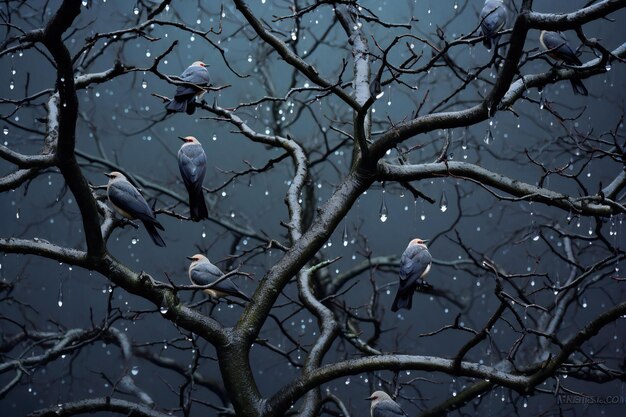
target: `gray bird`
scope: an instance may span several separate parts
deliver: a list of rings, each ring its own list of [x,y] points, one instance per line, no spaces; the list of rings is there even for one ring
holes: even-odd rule
[[[180,79],[185,82],[193,84],[196,86],[179,85],[176,90],[174,98],[166,105],[167,113],[178,112],[185,112],[190,115],[194,113],[196,108],[195,98],[201,98],[205,91],[201,86],[208,86],[210,82],[210,76],[206,64],[201,61],[195,61],[180,75]]]
[[[371,408],[370,406],[371,417],[403,417],[407,415],[399,405],[386,393],[382,391],[376,391],[366,400],[371,400]]]
[[[189,267],[189,278],[194,285],[205,286],[213,283],[225,275],[218,267],[210,262],[208,258],[201,254],[197,254],[186,258],[192,261]],[[250,301],[250,298],[240,290],[232,280],[226,278],[221,280],[213,287],[205,289],[204,292],[213,298],[220,298],[228,296],[232,296],[240,298],[246,301]]]
[[[492,49],[492,42],[498,43],[499,36],[498,32],[503,29],[507,21],[508,13],[506,8],[503,3],[503,0],[486,0],[480,14],[480,23],[482,35],[485,36],[483,43],[487,49]]]
[[[206,155],[199,141],[193,136],[179,137],[184,142],[178,153],[178,162],[180,173],[188,193],[189,197],[190,216],[193,221],[197,221],[208,218],[208,211],[206,205],[202,186],[206,171]]]
[[[423,279],[430,270],[432,262],[432,258],[425,244],[425,240],[417,238],[411,241],[401,256],[400,265],[400,279],[398,291],[392,305],[391,310],[395,312],[402,308],[410,310],[412,306],[412,298],[416,288],[419,286],[427,286]]]
[[[158,246],[165,247],[165,243],[156,229],[164,230],[163,226],[157,221],[155,214],[139,191],[128,181],[124,175],[119,172],[113,172],[105,174],[109,179],[107,186],[107,195],[110,202],[113,207],[119,214],[128,219],[133,220],[137,219],[141,221],[154,243]]]
[[[581,66],[582,63],[570,45],[567,39],[563,33],[543,30],[540,35],[539,39],[542,47],[551,58],[571,66]],[[586,96],[588,95],[588,91],[582,81],[578,79],[569,79],[575,94]]]

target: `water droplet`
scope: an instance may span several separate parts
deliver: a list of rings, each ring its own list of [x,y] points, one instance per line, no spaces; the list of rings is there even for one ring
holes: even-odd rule
[[[582,302],[582,306],[583,308],[587,308],[588,305],[587,300],[585,297],[583,297]]]
[[[442,194],[440,200],[440,209],[442,213],[445,213],[447,211],[448,207],[448,203],[445,191],[442,191]]]
[[[485,144],[489,145],[493,142],[494,138],[491,129],[487,129],[485,136],[483,140]]]
[[[526,399],[524,399],[523,404],[523,408],[527,408],[528,407],[528,403]]]
[[[9,133],[9,129],[8,126],[4,126],[3,130],[3,134],[6,135],[10,134]]]
[[[131,374],[134,376],[138,375],[139,371],[139,367],[137,366],[133,366],[131,370]]]
[[[134,237],[134,238],[131,239],[131,244],[136,245],[139,241],[139,239]]]
[[[342,238],[343,245],[345,248],[348,244],[349,243],[348,238],[347,225],[344,225],[344,228]]]
[[[350,383],[350,378],[348,377],[345,382],[345,385],[349,385]]]
[[[383,188],[382,193],[382,199],[379,214],[380,221],[384,223],[388,220],[388,209],[386,204],[385,195],[385,191]]]
[[[151,53],[149,49],[147,49],[145,55],[147,56],[145,57],[150,57],[151,55]]]
[[[608,73],[612,68],[611,65],[608,61],[605,67],[605,69]]]
[[[140,4],[136,3],[133,9],[133,14],[135,15],[139,15],[140,12],[139,5]]]
[[[13,79],[11,77],[9,85],[9,89],[12,90],[15,88],[15,84]]]
[[[59,285],[59,289],[57,303],[58,307],[62,307],[63,305],[63,282],[64,281],[60,280]]]
[[[161,305],[159,310],[161,314],[165,315],[168,311],[168,309],[167,305],[163,304],[164,305]]]
[[[144,78],[141,83],[141,87],[144,89],[148,88],[147,87],[147,82]]]
[[[88,0],[82,0],[81,4],[82,4],[83,7],[87,7],[88,3]]]

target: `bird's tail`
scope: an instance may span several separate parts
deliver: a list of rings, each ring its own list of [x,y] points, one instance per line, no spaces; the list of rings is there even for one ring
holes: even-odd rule
[[[161,224],[157,222],[152,222],[144,221],[143,223],[148,233],[155,244],[156,245],[161,247],[165,247],[166,245],[164,241],[158,232],[157,227],[164,230]]]
[[[191,219],[196,222],[208,218],[208,211],[205,200],[203,192],[202,185],[193,189],[189,190],[189,203]]]
[[[175,99],[173,99],[166,105],[166,109],[169,113],[178,112],[184,112],[188,111],[187,106],[187,100],[179,101]]]
[[[185,112],[189,115],[193,115],[196,109],[196,104],[195,99],[196,98],[192,97],[188,100],[187,99]]]
[[[574,94],[579,95],[586,96],[588,95],[588,91],[587,89],[581,80],[577,79],[572,79],[570,80],[574,93]]]
[[[405,291],[399,290],[396,295],[392,305],[391,309],[394,313],[400,309],[405,309],[410,310],[412,307],[413,291]]]
[[[250,302],[252,300],[246,294],[239,290],[235,293],[231,294],[234,296],[242,299],[246,301],[246,302]]]

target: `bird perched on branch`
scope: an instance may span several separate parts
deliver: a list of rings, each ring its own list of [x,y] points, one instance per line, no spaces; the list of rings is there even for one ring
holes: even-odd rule
[[[203,187],[203,182],[206,171],[206,155],[199,141],[193,136],[179,137],[184,142],[178,153],[178,162],[180,173],[189,196],[190,217],[194,221],[199,221],[208,217],[208,212],[204,198]]]
[[[506,8],[503,3],[503,0],[486,0],[479,16],[480,18],[480,24],[482,35],[486,37],[483,41],[484,46],[488,49],[492,49],[492,41],[497,45],[500,35],[497,33],[503,29],[507,21],[508,13]]]
[[[250,302],[250,298],[240,290],[230,278],[223,278],[224,274],[216,265],[212,264],[206,256],[199,254],[186,258],[192,261],[189,267],[189,278],[194,285],[203,286],[214,284],[211,288],[204,289],[203,291],[213,298],[220,298],[230,296],[237,297]]]
[[[366,400],[371,400],[371,408],[370,406],[371,417],[405,417],[407,415],[399,405],[386,393],[382,391],[376,391]]]
[[[543,30],[541,32],[539,40],[542,47],[550,57],[557,61],[561,61],[567,65],[574,66],[581,66],[582,63],[570,45],[567,39],[563,33]],[[588,95],[588,91],[582,81],[578,79],[569,79],[575,94],[586,96]]]
[[[208,86],[210,82],[210,77],[206,64],[201,61],[194,61],[180,76],[181,81],[194,85],[178,85],[174,97],[166,106],[168,113],[173,112],[185,112],[190,115],[194,113],[196,108],[195,100],[202,97],[206,90],[202,87]]]
[[[391,310],[395,312],[402,308],[410,310],[412,306],[412,298],[416,288],[419,286],[428,286],[423,279],[428,273],[431,267],[432,258],[425,244],[427,241],[417,238],[410,241],[407,247],[401,256],[400,265],[400,279],[398,291],[392,305]]]
[[[130,183],[122,173],[115,171],[104,175],[110,178],[107,185],[107,196],[112,206],[119,214],[128,219],[133,220],[137,219],[141,221],[154,243],[158,246],[165,247],[165,243],[156,229],[164,230],[163,226],[157,221],[153,211],[139,191]]]

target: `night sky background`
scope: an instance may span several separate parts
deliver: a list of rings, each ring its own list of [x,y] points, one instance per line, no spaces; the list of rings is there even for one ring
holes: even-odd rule
[[[338,276],[371,256],[400,255],[411,238],[433,239],[429,246],[435,261],[428,280],[449,298],[416,293],[412,311],[390,312],[398,271],[390,267],[369,270],[346,283],[340,299],[360,315],[369,304],[375,284],[381,296],[379,313],[384,331],[377,347],[385,351],[452,357],[468,337],[466,333],[450,330],[431,337],[418,337],[453,323],[458,313],[463,324],[480,330],[498,304],[493,273],[462,268],[468,256],[454,241],[460,238],[473,254],[484,254],[509,273],[524,274],[516,282],[531,293],[535,302],[548,307],[556,297],[551,287],[565,281],[571,266],[548,248],[562,252],[563,241],[553,228],[576,234],[577,262],[589,265],[608,254],[597,238],[597,219],[573,216],[562,210],[526,201],[500,201],[475,183],[451,177],[412,184],[436,203],[416,199],[396,183],[376,184],[362,195],[319,254],[322,259],[342,258],[329,268],[330,277]],[[251,142],[206,112],[165,116],[163,103],[154,94],[171,96],[175,87],[147,72],[137,71],[79,91],[80,115],[77,130],[77,150],[84,173],[92,185],[105,185],[104,173],[118,167],[137,179],[162,186],[164,191],[141,187],[151,204],[186,212],[167,192],[185,195],[175,156],[181,143],[176,136],[196,135],[209,157],[205,187],[215,190],[231,177],[231,172],[264,165],[283,152]],[[574,96],[567,81],[528,91],[511,112],[500,111],[489,121],[463,129],[452,129],[448,158],[472,163],[535,185],[543,172],[524,155],[550,167],[563,167],[578,180],[549,175],[543,186],[572,195],[593,194],[620,173],[621,165],[607,158],[591,160],[567,132],[573,130],[598,136],[617,128],[623,140],[624,66],[614,61],[610,72],[585,80],[590,96]],[[187,284],[187,256],[202,252],[226,271],[238,266],[254,279],[235,278],[241,289],[251,296],[259,279],[282,254],[276,250],[264,251],[259,236],[288,243],[282,222],[289,221],[284,196],[294,171],[288,157],[266,172],[239,177],[229,185],[207,195],[211,220],[195,223],[159,214],[168,248],[155,247],[142,227],[116,229],[107,244],[111,253],[135,271],[146,271],[159,280]],[[214,86],[229,86],[204,98],[228,108],[264,97],[268,76],[278,97],[287,94],[293,70],[258,40],[231,3],[213,2],[177,1],[158,18],[205,31],[222,23],[222,33],[209,35],[224,51],[229,63],[242,77],[230,70],[215,47],[199,37],[170,26],[156,26],[147,33],[156,41],[136,37],[108,49],[86,69],[78,66],[77,74],[107,70],[119,56],[126,66],[148,67],[176,39],[179,45],[158,65],[163,74],[178,75],[195,59],[207,62]],[[189,342],[151,303],[113,287],[99,274],[33,256],[2,254],[0,280],[16,283],[10,301],[0,303],[0,315],[40,330],[86,328],[103,320],[109,301],[125,315],[114,326],[128,334],[132,341],[188,365],[193,355]],[[100,341],[36,369],[0,401],[0,410],[16,416],[53,404],[111,394],[110,383],[131,370],[136,383],[164,409],[178,406],[177,392],[169,390],[185,381],[176,373],[160,369],[137,357],[126,365],[116,345]],[[64,246],[84,248],[79,211],[58,170],[50,169],[25,186],[0,195],[0,235],[44,239]],[[414,15],[411,34],[436,41],[435,28],[442,27],[448,39],[473,31],[483,1],[364,1],[360,2],[386,21],[404,23]],[[280,127],[309,150],[313,160],[320,158],[325,134],[332,145],[344,138],[332,128],[351,130],[352,112],[336,98],[311,99],[315,94],[303,93],[278,106]],[[385,95],[376,102],[374,133],[411,115],[428,94],[422,114],[457,88],[459,82],[446,67],[408,78],[418,87],[415,91],[395,84],[383,88]],[[344,58],[349,61],[343,80],[351,80],[351,55],[344,31],[336,23],[321,45],[314,47],[334,18],[330,5],[304,16],[296,49],[328,79],[337,79]],[[14,99],[54,86],[54,67],[40,52],[33,49],[0,58],[0,97]],[[93,0],[66,34],[66,44],[74,55],[89,36],[126,27],[146,18],[145,5],[139,3],[139,15],[133,14],[133,1]],[[609,277],[622,275],[618,263],[601,273],[570,306],[559,333],[564,339],[608,307],[625,299],[624,284]],[[409,415],[447,399],[468,384],[468,379],[421,372],[401,372],[401,382],[420,377],[401,391],[414,402],[398,399]],[[45,95],[36,107],[22,108],[3,121],[2,143],[23,153],[38,153],[45,128]],[[499,387],[462,409],[471,414],[474,406],[486,415],[555,413],[556,397],[546,394],[525,398]],[[361,399],[393,377],[392,372],[379,372],[335,381],[323,387],[341,398],[355,416],[369,415],[369,404]],[[281,356],[255,345],[251,359],[262,395],[271,395],[299,372]],[[352,152],[349,142],[311,169],[317,203],[325,202],[349,169]],[[504,321],[498,321],[488,340],[469,353],[466,359],[495,366],[518,336]],[[600,350],[598,358],[616,366],[623,358],[625,319],[605,328],[586,350]],[[624,11],[584,26],[585,33],[612,50],[624,42]],[[295,312],[284,326],[304,346],[313,342],[319,330],[313,315],[290,306],[275,311],[280,318]],[[401,147],[423,146],[409,153],[411,163],[432,162],[439,156],[446,131],[437,131],[410,139]],[[259,132],[274,133],[278,128],[270,103],[239,108],[237,114]],[[11,21],[29,30],[47,21],[60,2],[32,1]],[[468,68],[487,63],[492,53],[479,45],[454,49],[452,56]],[[484,81],[479,82],[436,110],[457,110],[474,104],[489,87]],[[595,384],[561,379],[571,389],[592,394],[626,395],[623,383]],[[364,22],[371,52],[378,52],[371,37],[384,46],[405,30]],[[256,16],[270,22],[275,15],[288,15],[287,1],[249,0]],[[588,1],[535,1],[535,11],[568,12],[585,5]],[[221,301],[212,313],[224,325],[235,324],[242,307]],[[602,233],[623,249],[621,216],[602,220]],[[580,415],[617,415],[622,406],[588,408],[564,405],[565,412]],[[269,319],[260,336],[288,349],[293,346]],[[355,356],[354,348],[336,341],[325,362]],[[217,363],[207,357],[198,369],[206,376],[220,381]],[[528,61],[521,73],[535,73],[550,68],[545,60]],[[292,20],[271,23],[286,40],[294,27]],[[538,32],[531,31],[525,45],[528,53],[539,47]],[[298,297],[293,281],[276,304]],[[5,319],[0,324],[3,338],[19,329]],[[199,388],[195,395],[210,403],[219,403],[217,397]],[[207,407],[195,404],[191,415],[214,415]],[[417,53],[430,57],[430,49],[409,39]],[[189,291],[179,296],[195,303],[205,296]],[[202,354],[214,357],[212,346],[198,340]],[[0,160],[0,174],[9,173],[15,166]],[[546,110],[547,105],[569,120],[561,122]],[[406,57],[406,47],[396,49],[395,63]],[[0,113],[6,117],[15,107],[3,102]],[[233,225],[249,233],[235,234],[224,225]],[[535,355],[530,342],[520,357]],[[399,150],[392,150],[386,158],[396,163]],[[580,59],[591,60],[592,52],[583,48]],[[574,46],[580,45],[575,33],[566,33]],[[297,362],[303,354],[295,348],[290,357]],[[298,74],[297,85],[306,87],[307,80]],[[483,141],[489,130],[494,140],[488,145]],[[12,375],[2,374],[0,384],[5,385]],[[529,324],[539,312],[527,311]],[[3,3],[4,14],[16,5]],[[208,313],[210,303],[197,307]],[[493,68],[482,74],[495,77]]]

